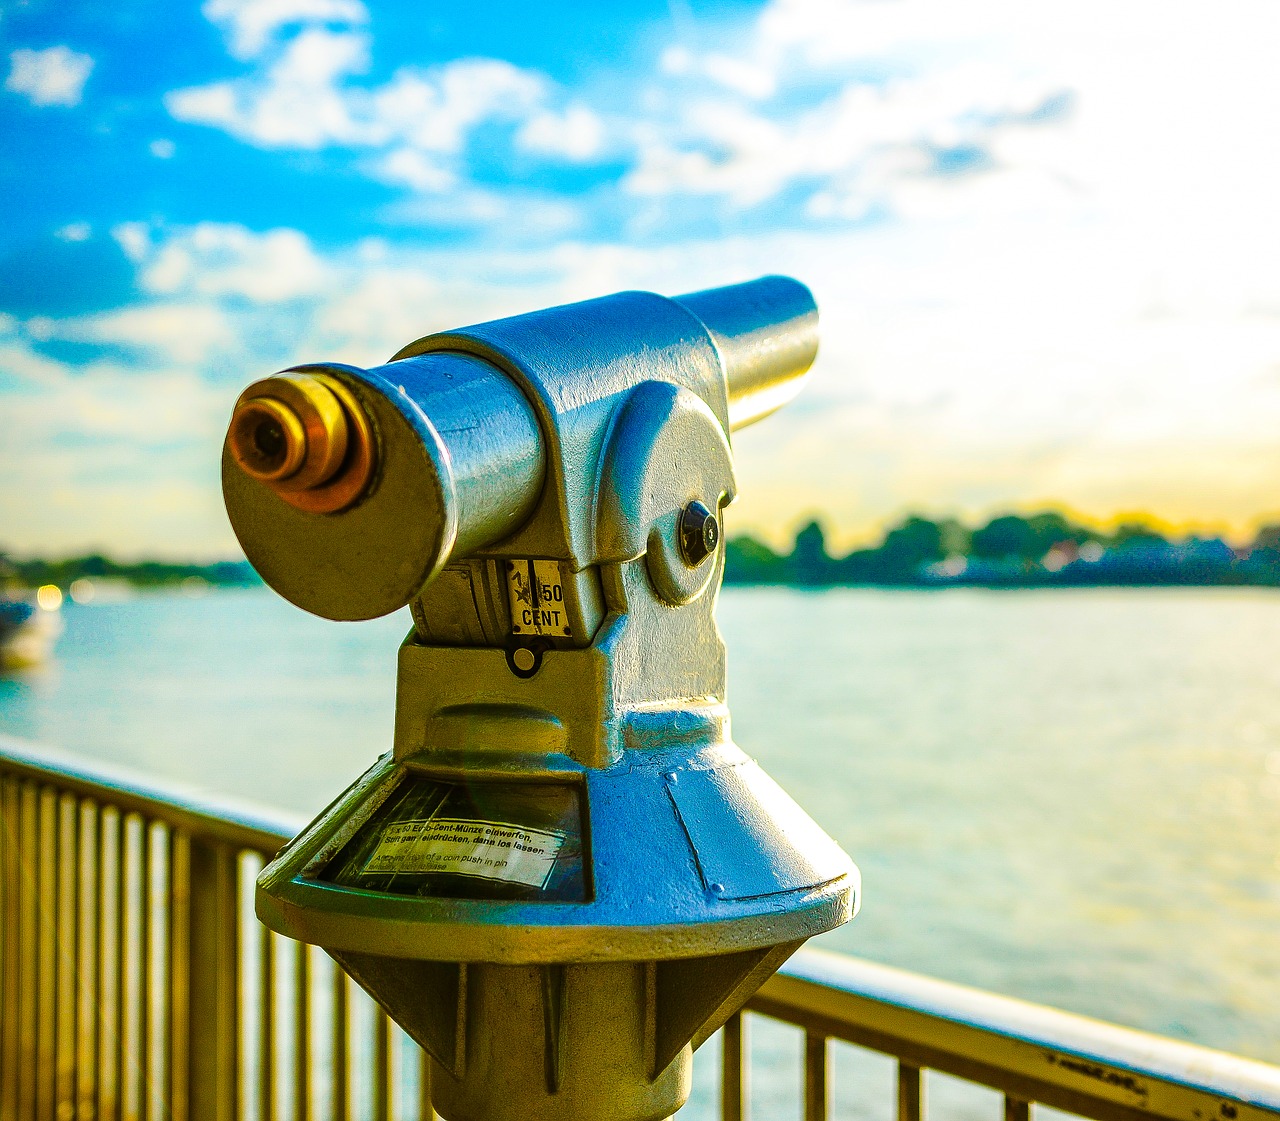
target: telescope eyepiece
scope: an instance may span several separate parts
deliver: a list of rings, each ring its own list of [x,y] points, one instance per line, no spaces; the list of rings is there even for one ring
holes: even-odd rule
[[[236,404],[227,436],[228,450],[239,468],[295,507],[315,513],[331,513],[348,507],[361,495],[374,471],[373,437],[366,416],[351,392],[334,378],[315,373],[301,372],[275,376],[258,382],[246,389]]]
[[[234,413],[229,436],[232,452],[237,462],[246,473],[264,482],[285,480],[296,474],[305,459],[307,445],[305,429],[298,415],[280,400],[268,397],[261,397],[243,403]]]

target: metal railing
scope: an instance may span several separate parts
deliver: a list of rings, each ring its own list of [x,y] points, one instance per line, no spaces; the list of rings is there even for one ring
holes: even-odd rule
[[[252,884],[259,868],[304,823],[136,780],[135,776],[0,738],[0,1121],[190,1121],[359,1119],[433,1121],[426,1058],[326,957],[273,935],[252,918]],[[924,1121],[923,1073],[933,1069],[1003,1093],[1005,1121],[1028,1121],[1032,1102],[1102,1121],[1252,1121],[1280,1117],[1280,1068],[810,948],[799,952],[750,1002],[748,1012],[794,1025],[803,1031],[803,1117],[823,1121],[829,1116],[831,1042],[841,1041],[897,1059],[897,1121]],[[721,1116],[728,1121],[747,1117],[747,1016],[738,1015],[722,1031]]]
[[[258,1121],[411,1117],[431,1119],[425,1058],[324,955],[273,934],[252,919],[252,885],[259,869],[305,822],[138,781],[125,773],[7,741],[0,742],[0,1121],[95,1119],[102,1121],[225,1121],[248,1116]]]

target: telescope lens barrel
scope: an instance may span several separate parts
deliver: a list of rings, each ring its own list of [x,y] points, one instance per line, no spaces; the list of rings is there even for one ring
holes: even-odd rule
[[[542,491],[546,470],[545,444],[531,404],[510,377],[480,357],[438,351],[367,370],[330,364],[301,367],[251,385],[237,402],[225,443],[224,494],[231,523],[250,561],[275,590],[306,610],[333,619],[373,618],[401,608],[449,561],[509,535],[527,519]]]
[[[749,282],[675,297],[675,301],[700,319],[722,355],[728,385],[730,428],[736,430],[760,420],[789,402],[800,391],[802,380],[814,362],[818,348],[818,310],[809,288],[786,276],[768,276]]]

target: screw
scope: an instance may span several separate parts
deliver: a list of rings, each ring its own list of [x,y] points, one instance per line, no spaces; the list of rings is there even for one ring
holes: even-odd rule
[[[679,547],[682,558],[688,567],[696,568],[715,551],[720,539],[720,530],[717,518],[702,502],[696,500],[689,503],[682,511],[679,524]]]

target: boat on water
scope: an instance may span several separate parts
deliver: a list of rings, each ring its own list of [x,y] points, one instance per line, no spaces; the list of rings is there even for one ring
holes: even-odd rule
[[[51,659],[54,642],[63,630],[61,611],[62,596],[60,590],[51,585],[40,589],[31,597],[6,595],[0,594],[0,671],[17,670],[40,665]]]

